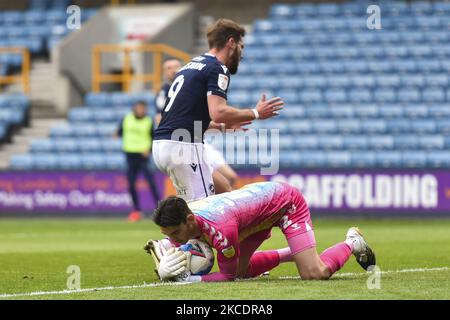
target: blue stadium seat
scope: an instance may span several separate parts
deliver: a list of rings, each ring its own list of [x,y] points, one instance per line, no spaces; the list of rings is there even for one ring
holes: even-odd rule
[[[66,154],[59,154],[58,157],[58,169],[67,170],[76,170],[81,168],[82,166],[82,161],[81,156],[76,153],[68,153]]]
[[[42,10],[31,10],[23,13],[23,21],[26,23],[24,24],[35,25],[33,26],[41,24],[44,20],[46,15],[46,12]]]
[[[399,102],[419,102],[421,99],[421,95],[419,90],[414,88],[403,88],[398,90],[398,95],[397,97]]]
[[[372,151],[353,151],[355,152],[351,152],[351,166],[356,167],[364,167],[366,168],[375,166],[376,162],[376,153]]]
[[[392,120],[387,120],[386,124],[386,128],[388,132],[397,133],[405,132],[409,132],[411,129],[411,121],[406,119],[394,119]]]
[[[33,167],[33,159],[32,155],[28,154],[22,154],[20,155],[13,155],[10,160],[10,166],[12,169],[19,170],[31,170]]]
[[[368,137],[363,135],[347,135],[343,137],[343,147],[348,150],[359,149],[366,149],[368,146]]]
[[[322,92],[320,90],[316,90],[312,89],[310,90],[304,90],[299,93],[299,101],[305,103],[313,103],[322,102],[323,100]]]
[[[397,167],[401,165],[402,163],[402,155],[400,152],[396,151],[378,151],[376,154],[376,165],[382,167]]]
[[[327,157],[326,158],[326,153],[321,151],[305,151],[301,153],[301,164],[306,167],[324,167],[326,163]]]
[[[327,80],[328,85],[332,87],[350,87],[351,83],[351,77],[343,74],[344,75],[335,75],[331,78]],[[309,82],[307,81],[305,81],[305,84]],[[351,93],[349,95],[351,98]]]
[[[97,134],[97,125],[94,124],[74,123],[72,127],[73,131],[73,135],[79,137],[96,136]]]
[[[428,113],[431,117],[440,118],[450,117],[450,109],[448,105],[446,104],[432,104],[428,109]]]
[[[448,2],[440,1],[439,1],[432,3],[434,12],[435,13],[442,15],[450,15],[450,3]]]
[[[89,122],[94,120],[94,114],[95,114],[94,110],[92,110],[88,108],[72,108],[69,112],[68,117],[69,121],[74,122]]]
[[[329,108],[329,115],[334,118],[353,118],[354,116],[354,110],[351,106],[341,105],[336,105],[338,106],[333,106]]]
[[[416,60],[416,63],[417,71],[420,72],[428,73],[433,72],[440,72],[441,70],[441,63],[439,60],[429,59],[419,59],[421,60]]]
[[[375,76],[375,79],[377,86],[382,87],[386,86],[387,87],[396,87],[400,85],[400,76],[396,74],[380,74]]]
[[[286,167],[296,167],[301,163],[301,159],[302,157],[300,153],[295,151],[287,151],[285,152],[284,152],[282,157],[280,158],[280,162],[281,166]]]
[[[78,150],[79,145],[83,144],[85,141],[78,143],[78,140],[77,140],[73,138],[56,138],[51,140],[55,152],[63,153],[68,152],[77,152]]]
[[[319,105],[321,104],[317,105],[312,105],[305,108],[304,107],[305,116],[308,118],[319,118],[328,117],[330,114],[330,108],[329,108],[324,105]]]
[[[310,75],[312,76],[308,76],[307,81],[305,81],[304,86],[306,87],[321,88],[325,88],[327,85],[327,78],[323,75]]]
[[[50,136],[53,137],[70,137],[74,134],[73,129],[71,126],[66,125],[62,125],[60,126],[56,126],[51,128],[50,132]]]
[[[352,155],[351,152],[347,151],[328,151],[326,154],[326,162],[327,166],[332,167],[349,167],[351,164],[352,159]]]
[[[295,120],[293,121],[289,121],[288,123],[288,127],[289,131],[296,134],[301,133],[307,133],[312,131],[312,122],[309,120]]]
[[[284,150],[295,149],[294,146],[294,140],[295,140],[294,136],[286,134],[287,135],[282,135],[279,140],[278,145],[281,150]],[[273,148],[273,143],[272,146]]]
[[[105,164],[107,169],[122,170],[124,170],[126,166],[126,162],[125,157],[123,153],[115,153],[108,155],[105,159]]]
[[[427,164],[430,166],[440,168],[444,167],[449,168],[450,166],[450,151],[446,150],[447,151],[428,151],[427,154]]]
[[[337,122],[337,130],[341,133],[345,134],[350,133],[357,133],[361,131],[361,122],[359,119],[349,118],[347,119],[338,119]]]
[[[348,95],[349,101],[353,103],[365,102],[369,102],[373,100],[372,94],[370,90],[366,89],[358,88],[360,89],[355,89],[350,91]]]
[[[42,154],[38,153],[40,154],[33,154],[32,157],[32,167],[33,169],[44,170],[53,170],[57,168],[58,166],[58,161],[57,157],[53,154],[49,153],[50,154]]]
[[[440,120],[436,120],[436,128],[437,132],[442,133],[450,133],[450,120],[448,119],[442,119]]]
[[[425,151],[415,150],[413,151],[403,151],[402,154],[402,165],[406,166],[407,167],[423,167],[426,165],[427,159],[427,154]]]
[[[413,46],[409,47],[409,51],[410,55],[415,57],[418,58],[431,57],[433,54],[433,52],[430,46],[431,45],[415,45],[417,46]]]
[[[313,150],[318,148],[319,143],[319,139],[317,135],[301,135],[297,138],[293,140],[293,144],[295,148],[304,149],[308,149]]]
[[[116,113],[114,109],[108,109],[110,108],[106,109],[95,110],[95,113],[94,111],[92,117],[95,121],[102,122],[109,122],[114,121],[118,122],[120,119],[121,118],[117,118]]]
[[[393,16],[404,16],[404,15],[409,13],[410,11],[410,7],[404,2],[390,2],[390,3],[382,7],[383,12],[385,11],[388,15]]]
[[[422,101],[427,102],[444,102],[445,100],[445,93],[443,89],[441,88],[433,87],[435,88],[428,88],[423,90],[422,93]]]
[[[100,106],[105,106],[108,104],[109,98],[109,94],[107,93],[88,93],[86,96],[85,101],[86,105],[91,107]]]
[[[89,170],[100,169],[104,169],[106,165],[106,158],[104,154],[100,153],[90,153],[88,154],[82,154],[81,159],[82,163],[81,164],[83,169]]]
[[[363,132],[370,133],[382,133],[386,132],[387,128],[387,126],[386,121],[379,119],[373,119],[369,120],[363,120],[362,122],[361,129]]]
[[[343,140],[342,136],[336,135],[319,135],[318,138],[318,147],[324,149],[338,149],[342,148],[343,144]]]
[[[111,153],[116,153],[121,151],[122,147],[122,143],[120,139],[102,139],[101,142],[101,147],[104,152]]]
[[[33,140],[31,143],[30,147],[30,151],[34,153],[48,153],[53,151],[54,149],[53,145],[52,140],[48,139],[40,139],[36,140]]]
[[[403,109],[401,106],[397,105],[393,104],[395,105],[383,105],[379,107],[379,116],[383,118],[398,118],[403,116]]]
[[[283,112],[280,113],[280,117],[284,117],[288,119],[293,118],[301,118],[305,117],[306,113],[306,108],[305,108],[301,106],[291,105],[287,108],[283,109]],[[313,109],[314,107],[310,108]]]
[[[413,105],[408,105],[403,108],[403,112],[405,117],[410,118],[423,118],[428,117],[429,113],[429,109],[426,105],[420,104],[411,104]],[[432,116],[431,114],[430,112],[430,116]]]
[[[374,135],[368,137],[368,144],[370,149],[392,149],[394,145],[394,140],[393,136],[389,135]]]
[[[397,100],[397,95],[394,89],[386,88],[379,88],[375,90],[374,89],[373,97],[375,101],[380,102],[396,102]]]
[[[429,74],[425,76],[427,86],[435,86],[439,87],[441,86],[446,87],[449,83],[449,79],[447,74],[443,73],[438,73],[434,74]]]
[[[336,103],[343,102],[347,100],[347,95],[345,90],[337,89],[328,89],[330,90],[326,90],[324,95],[325,99],[325,101],[332,103]]]
[[[377,105],[371,104],[363,104],[356,106],[354,109],[355,116],[359,118],[374,118],[378,116],[379,114],[379,109]]]
[[[445,146],[445,139],[443,135],[423,135],[419,136],[419,146],[423,149],[443,149]]]
[[[418,120],[413,120],[411,123],[411,130],[418,133],[434,133],[436,130],[436,124],[434,120],[429,120],[422,119]]]
[[[18,11],[4,11],[2,15],[3,20],[3,24],[6,26],[19,25],[23,23],[23,16],[22,12]]]
[[[312,128],[315,132],[320,133],[332,133],[337,131],[337,124],[335,120],[330,120],[321,119],[313,121],[313,126]]]
[[[300,18],[301,17],[314,16],[318,15],[318,11],[316,5],[310,4],[300,4],[294,7],[295,13],[296,16]]]
[[[394,138],[394,148],[397,149],[413,149],[417,148],[419,144],[419,140],[418,136],[410,134],[403,134],[401,135],[395,135]]]
[[[87,138],[89,139],[84,139],[77,144],[77,149],[82,152],[87,153],[89,153],[98,152],[102,150],[102,147],[100,139],[92,138]]]
[[[400,78],[400,85],[410,87],[422,87],[425,83],[425,79],[424,75],[420,74],[402,74]]]
[[[271,18],[274,18],[287,19],[295,17],[295,13],[296,13],[293,7],[294,6],[283,4],[275,4],[271,6],[270,13]]]
[[[107,136],[112,137],[116,131],[117,131],[119,126],[119,122],[115,123],[114,122],[112,123],[98,123],[95,133],[96,134],[99,136],[103,137]]]

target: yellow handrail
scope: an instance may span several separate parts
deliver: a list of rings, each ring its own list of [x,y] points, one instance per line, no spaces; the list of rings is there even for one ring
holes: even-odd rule
[[[93,46],[92,57],[92,92],[101,92],[101,83],[122,83],[124,92],[130,92],[132,81],[149,82],[153,84],[154,91],[159,90],[162,83],[162,62],[164,54],[170,56],[177,58],[187,63],[191,58],[190,54],[164,44],[146,44],[135,46],[130,46],[114,44],[101,44]],[[133,52],[153,53],[153,72],[141,74],[133,74],[132,69],[130,55]],[[101,70],[101,61],[103,53],[110,53],[123,54],[124,58],[122,68],[122,73],[118,75],[104,74]]]
[[[22,65],[21,72],[19,75],[1,76],[0,74],[0,84],[5,84],[22,83],[23,90],[26,94],[30,92],[30,54],[27,48],[4,48],[0,47],[0,54],[11,54],[9,53],[18,54],[22,54]]]

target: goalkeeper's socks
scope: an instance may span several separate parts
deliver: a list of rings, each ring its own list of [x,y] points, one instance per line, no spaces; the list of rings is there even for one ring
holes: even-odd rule
[[[293,261],[293,256],[291,255],[291,251],[289,247],[287,247],[285,248],[276,250],[278,254],[280,259],[280,263],[290,262]]]
[[[334,273],[343,267],[343,265],[347,262],[349,258],[352,253],[352,248],[346,242],[341,242],[332,247],[327,249],[320,255],[320,259],[322,260],[332,273]]]
[[[269,271],[276,267],[280,264],[280,258],[279,253],[275,250],[271,250],[267,251],[258,251],[253,254],[250,259],[249,264],[245,278],[249,278],[256,277],[262,274],[267,271]]]

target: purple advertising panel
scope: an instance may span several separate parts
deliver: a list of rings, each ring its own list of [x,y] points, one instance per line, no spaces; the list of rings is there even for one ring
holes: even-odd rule
[[[239,170],[240,179],[237,184],[238,187],[257,181],[283,181],[297,187],[305,196],[311,209],[330,213],[339,212],[356,212],[360,213],[373,212],[387,213],[406,212],[442,213],[450,215],[450,171],[440,170],[425,171],[421,170],[361,170],[357,171],[335,170],[308,170],[282,170],[275,176],[261,176],[258,171]],[[0,213],[28,212],[33,213],[62,213],[67,212],[84,214],[99,213],[123,213],[131,210],[131,199],[128,193],[128,185],[124,173],[119,171],[92,172],[84,171],[75,172],[0,172]],[[155,209],[155,203],[144,179],[140,178],[137,185],[143,211]],[[161,194],[165,197],[175,193],[169,180],[158,172],[155,176]]]
[[[123,172],[108,171],[102,172],[95,172],[81,171],[79,172],[0,172],[0,212],[9,212],[24,211],[49,213],[54,212],[102,212],[109,213],[130,211],[132,207],[131,197],[128,192],[128,186],[126,178]],[[141,204],[144,210],[156,207],[155,203],[144,179],[141,176],[137,183],[137,187]],[[163,176],[158,173],[155,177],[158,187],[163,185]]]
[[[270,180],[287,182],[301,190],[309,204],[310,208],[331,211],[384,212],[437,212],[450,214],[450,171],[399,170],[380,171],[370,170],[357,172],[353,171],[334,170],[320,171],[292,170],[290,171],[282,171],[278,174],[269,178]]]

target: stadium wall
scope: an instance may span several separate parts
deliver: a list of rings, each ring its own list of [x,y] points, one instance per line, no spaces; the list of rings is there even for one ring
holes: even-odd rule
[[[424,218],[442,216],[450,218],[450,170],[364,170],[354,171],[333,169],[295,170],[283,170],[272,176],[260,176],[259,171],[245,170],[239,171],[240,178],[238,187],[249,183],[263,181],[280,181],[287,182],[297,187],[304,193],[313,214],[332,216],[408,217],[413,216]],[[99,216],[122,215],[131,210],[131,202],[127,189],[127,179],[122,171],[91,172],[87,171],[72,171],[46,172],[42,171],[28,172],[16,171],[18,172],[0,172],[0,215],[5,216],[27,215],[32,216],[50,215],[55,216],[79,215],[86,216]],[[141,178],[137,184],[144,210],[151,211],[156,205],[151,198],[145,181]],[[157,184],[166,197],[175,193],[170,181],[159,172],[155,174]]]

